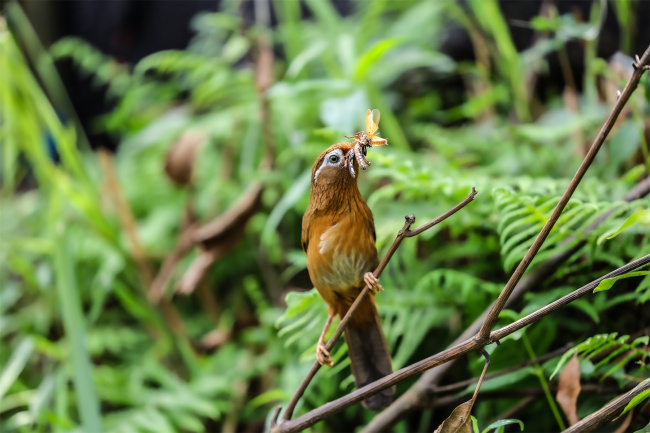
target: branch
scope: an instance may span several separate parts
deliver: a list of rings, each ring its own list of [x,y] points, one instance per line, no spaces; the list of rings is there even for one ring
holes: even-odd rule
[[[388,263],[404,238],[415,236],[443,221],[457,212],[471,202],[478,192],[473,187],[470,195],[461,202],[445,213],[414,230],[410,230],[411,225],[415,223],[415,215],[405,216],[405,223],[403,227],[399,232],[378,266],[373,273],[378,278],[380,277]],[[296,406],[312,379],[320,368],[320,364],[315,362],[299,386],[289,403],[283,415],[282,420],[286,421],[290,419]],[[326,350],[330,351],[343,332],[349,320],[369,291],[369,287],[367,285],[357,297],[331,337],[326,344]]]
[[[534,397],[545,396],[545,391],[540,387],[538,388],[520,388],[501,390],[483,391],[477,398],[478,401],[493,399]],[[632,390],[639,383],[635,382],[629,382],[621,387],[617,385],[587,384],[582,385],[581,390],[581,394],[608,395],[616,394],[622,391]],[[427,408],[432,409],[448,406],[454,406],[464,402],[471,393],[470,392],[460,395],[454,395],[446,396],[436,400]],[[558,385],[554,383],[549,385],[550,392],[557,393]],[[509,418],[512,416],[500,416],[496,419],[504,419]]]
[[[284,422],[271,428],[273,433],[288,433],[300,431],[315,424],[320,421],[329,417],[342,410],[406,379],[471,352],[479,350],[487,344],[475,338],[471,338],[455,346],[403,368],[383,378],[356,390],[347,395],[319,407],[293,420]],[[589,293],[605,278],[611,278],[625,273],[650,263],[650,254],[619,268],[575,291],[583,295]],[[547,311],[546,314],[540,315],[536,312],[514,323],[494,332],[488,337],[488,341],[495,341],[494,335],[502,338],[531,323],[540,319],[551,311]],[[526,325],[512,326],[525,320],[527,321]],[[572,296],[571,293],[557,301],[561,301]],[[532,320],[526,320],[532,316]]]
[[[649,254],[625,265],[599,278],[542,308],[504,327],[492,332],[488,338],[489,343],[495,342],[506,336],[511,334],[524,327],[539,320],[543,317],[560,308],[592,292],[600,283],[604,279],[617,277],[635,269],[650,263],[650,254]]]
[[[650,380],[647,380],[632,390],[612,401],[599,410],[593,413],[564,431],[564,433],[585,432],[593,431],[611,421],[620,415],[624,407],[635,397],[646,391],[650,390]]]
[[[237,247],[244,236],[246,226],[251,217],[255,215],[261,204],[261,200],[264,187],[261,182],[254,182],[231,207],[222,214],[204,225],[193,230],[194,243],[202,250],[185,272],[178,284],[177,291],[184,294],[192,293],[212,264]]]
[[[650,45],[641,58],[636,60],[634,72],[609,115],[586,156],[552,214],[535,241],[520,263],[489,312],[485,322],[475,336],[437,354],[406,367],[334,401],[328,403],[292,421],[285,421],[282,425],[273,426],[273,431],[282,432],[299,431],[335,413],[407,378],[449,361],[457,358],[466,353],[480,349],[492,341],[490,332],[504,306],[526,270],[541,247],[592,162],[623,107],[637,86],[644,71],[648,69],[647,65],[650,61]],[[535,321],[544,316],[542,313]],[[360,297],[365,295],[365,288]],[[650,255],[643,259],[650,259]]]
[[[368,425],[364,428],[362,432],[385,431],[409,411],[420,406],[430,406],[426,400],[431,394],[431,388],[436,386],[453,366],[455,363],[455,359],[445,364],[429,370],[405,393],[400,397],[388,408],[374,417]],[[600,217],[580,235],[582,240],[567,250],[554,255],[539,265],[519,282],[506,303],[507,308],[514,304],[519,298],[556,272],[563,263],[579,251],[587,244],[586,235],[596,228],[616,210],[611,210]],[[491,305],[458,337],[447,347],[453,347],[468,339],[478,332],[488,313],[494,304]],[[624,200],[630,202],[650,194],[650,178],[646,178],[629,191]],[[575,237],[567,239],[568,244],[572,243]]]
[[[262,194],[265,188],[262,182],[257,181],[251,184],[240,199],[222,214],[204,225],[182,233],[193,237],[192,241],[201,251],[178,282],[177,292],[188,295],[194,291],[212,265],[238,246],[244,235],[245,226],[252,216],[256,214],[261,204]],[[256,3],[258,22],[262,32],[255,42],[256,56],[254,68],[255,82],[259,104],[259,111],[264,152],[259,168],[263,173],[272,169],[275,157],[275,146],[273,134],[270,103],[267,92],[273,81],[273,72],[274,56],[271,47],[268,18],[270,13],[268,1],[260,1]],[[155,301],[160,299],[177,263],[192,249],[184,245],[184,240],[180,239],[176,248],[165,260],[164,264],[150,289],[150,298]],[[172,167],[168,162],[166,166]]]
[[[518,365],[500,370],[485,376],[485,380],[487,380],[507,374],[522,369],[531,365],[542,363],[548,360],[563,354],[572,347],[574,347],[572,343],[535,359],[526,361]],[[430,390],[430,393],[437,394],[465,388],[465,387],[474,383],[478,382],[479,378],[475,377],[469,379],[440,387],[436,387]]]
[[[650,63],[650,45],[641,58],[634,63],[635,70],[606,120],[584,159],[563,195],[536,239],[512,275],[490,311],[486,320],[475,338],[481,341],[487,340],[493,327],[505,305],[508,298],[541,247],[591,164],[616,120],[622,109],[636,88],[643,74]]]

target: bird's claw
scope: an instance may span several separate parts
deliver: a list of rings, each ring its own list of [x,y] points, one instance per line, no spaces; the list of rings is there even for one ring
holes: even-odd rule
[[[326,348],[324,344],[319,343],[318,345],[317,343],[316,358],[317,360],[320,365],[326,365],[330,367],[334,365],[332,358],[329,352]]]
[[[364,281],[369,288],[370,292],[374,294],[384,290],[382,286],[379,283],[379,279],[371,272],[367,272],[364,276]]]

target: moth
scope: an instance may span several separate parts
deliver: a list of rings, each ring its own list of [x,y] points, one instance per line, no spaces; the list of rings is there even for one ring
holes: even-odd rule
[[[353,150],[347,154],[347,164],[352,177],[356,177],[354,165],[355,158],[361,170],[365,170],[371,163],[365,158],[367,154],[367,148],[374,146],[382,146],[388,144],[386,139],[379,137],[377,132],[380,119],[380,112],[377,108],[372,110],[368,109],[366,115],[366,131],[362,131],[355,133],[352,137],[347,137],[355,140]]]

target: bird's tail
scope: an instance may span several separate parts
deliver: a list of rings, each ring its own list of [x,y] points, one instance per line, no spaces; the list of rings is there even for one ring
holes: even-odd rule
[[[351,368],[357,388],[360,388],[385,376],[392,373],[392,364],[389,349],[379,319],[374,300],[368,295],[351,319],[345,331],[345,337],[351,362]],[[395,385],[362,401],[363,406],[371,410],[382,410],[392,403],[395,392]]]

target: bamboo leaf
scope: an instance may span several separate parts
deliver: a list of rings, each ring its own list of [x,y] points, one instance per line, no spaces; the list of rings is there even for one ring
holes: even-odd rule
[[[650,210],[638,210],[628,217],[626,220],[616,232],[606,239],[611,239],[615,237],[632,226],[636,224],[646,225],[650,225]]]
[[[641,276],[645,276],[650,275],[650,271],[639,271],[635,272],[630,272],[626,274],[617,277],[605,279],[601,281],[597,287],[593,291],[593,293],[609,290],[616,282],[622,279]]]

